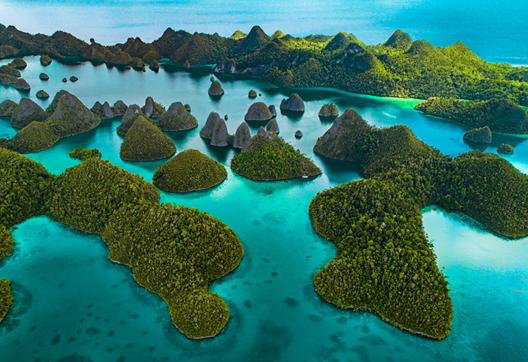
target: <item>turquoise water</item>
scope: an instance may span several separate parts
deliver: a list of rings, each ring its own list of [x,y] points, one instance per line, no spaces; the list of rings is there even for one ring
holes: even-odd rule
[[[0,361],[55,360],[84,356],[96,361],[213,361],[245,361],[424,360],[497,360],[522,361],[528,353],[528,239],[509,241],[488,233],[469,221],[434,208],[424,210],[424,228],[433,242],[439,265],[448,277],[455,313],[452,333],[445,341],[434,342],[402,332],[369,314],[338,310],[317,298],[311,280],[313,274],[336,255],[333,245],[315,235],[310,224],[307,211],[310,200],[318,191],[359,178],[357,173],[346,166],[321,160],[311,151],[315,140],[331,125],[319,122],[316,114],[323,103],[334,100],[342,110],[353,106],[372,124],[382,127],[403,123],[411,127],[420,138],[444,152],[455,155],[470,149],[462,140],[464,129],[458,125],[424,116],[411,108],[417,101],[359,96],[325,90],[303,92],[307,111],[300,120],[279,116],[281,135],[312,158],[325,172],[314,180],[271,183],[257,183],[236,176],[228,168],[228,178],[222,185],[210,191],[188,195],[162,194],[162,200],[199,208],[221,219],[239,235],[245,250],[245,257],[237,270],[214,285],[213,289],[227,301],[233,316],[225,331],[215,339],[197,342],[182,337],[172,325],[165,304],[157,297],[136,285],[127,268],[109,262],[104,244],[99,238],[75,232],[44,217],[37,217],[18,225],[14,231],[16,252],[0,265],[0,276],[12,279],[15,296],[15,307],[0,327]],[[210,110],[229,115],[228,128],[232,133],[241,121],[250,102],[246,94],[251,87],[262,93],[260,100],[278,106],[282,95],[270,84],[253,81],[224,82],[225,96],[217,103],[207,96],[209,77],[194,77],[187,73],[120,72],[90,65],[70,66],[55,64],[43,69],[37,58],[27,58],[29,64],[23,75],[35,90],[44,89],[52,94],[63,87],[76,94],[90,107],[96,100],[143,102],[147,94],[166,105],[177,100],[190,104],[202,127]],[[78,162],[68,157],[68,151],[80,146],[98,148],[106,159],[149,180],[159,163],[130,164],[119,160],[120,137],[114,132],[120,121],[106,121],[101,127],[90,133],[65,139],[50,149],[30,156],[57,175]],[[197,129],[183,135],[171,135],[179,151],[197,147],[228,167],[234,152],[210,149],[200,138]],[[515,154],[508,159],[523,172],[528,172],[528,145],[523,138],[501,136],[502,140],[517,144]],[[20,98],[16,91],[0,88],[0,100]],[[0,136],[15,134],[7,121],[0,120]],[[60,80],[73,74],[80,78],[79,82],[63,84]],[[38,74],[44,70],[52,77],[48,83],[38,80]],[[305,136],[297,141],[293,135],[298,128]]]
[[[211,0],[1,0],[0,5],[0,23],[14,25],[26,31],[51,34],[59,28],[72,33],[87,41],[92,37],[103,43],[124,42],[129,36],[139,36],[148,41],[158,38],[166,27],[186,30],[230,35],[236,28],[248,32],[252,25],[259,24],[270,34],[279,29],[294,35],[305,35],[314,33],[333,34],[342,31],[354,33],[367,43],[378,43],[386,40],[395,29],[402,28],[416,38],[426,39],[438,45],[445,46],[462,40],[480,55],[493,62],[506,62],[516,64],[528,64],[528,44],[525,33],[525,16],[528,12],[528,2],[516,0],[470,0],[466,1],[446,0],[439,1],[435,0],[276,0],[258,1],[236,0],[221,1]]]

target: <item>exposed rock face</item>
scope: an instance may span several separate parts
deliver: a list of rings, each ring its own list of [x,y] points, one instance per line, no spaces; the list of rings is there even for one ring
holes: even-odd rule
[[[355,148],[350,146],[358,143],[365,133],[370,131],[371,127],[367,123],[357,112],[351,109],[347,109],[341,116],[336,119],[330,129],[322,136],[318,139],[314,147],[314,151],[319,154],[328,158],[347,161],[355,161],[358,156]]]
[[[242,149],[246,147],[248,147],[247,146],[251,140],[251,135],[249,127],[246,122],[242,122],[238,128],[237,129],[234,136],[233,145],[234,148]]]
[[[184,131],[192,129],[198,127],[198,122],[196,118],[191,114],[187,110],[184,105],[180,102],[173,102],[170,106],[166,112],[162,114],[159,120],[159,126],[162,130],[167,131]]]
[[[115,116],[115,115],[112,109],[112,108],[108,102],[104,102],[104,103],[102,106],[102,113],[101,117],[104,119],[108,119],[116,117]]]
[[[68,92],[64,90],[60,90],[60,91],[56,93],[52,101],[49,105],[46,110],[49,116],[50,115],[54,112],[57,106],[59,100],[64,94],[68,93]]]
[[[21,58],[15,58],[10,64],[9,62],[9,66],[19,70],[23,70],[27,67],[27,63]]]
[[[327,103],[329,104],[324,104],[321,108],[319,112],[319,117],[321,121],[332,121],[339,116],[339,110],[336,104],[334,103]]]
[[[273,118],[273,119],[269,121],[266,127],[266,131],[271,133],[278,134],[279,134],[279,127],[277,122],[275,118]]]
[[[40,73],[39,78],[39,79],[43,81],[47,81],[49,80],[49,76],[45,73]]]
[[[113,111],[116,116],[120,116],[124,115],[128,107],[122,100],[119,100],[115,102],[113,106]]]
[[[248,98],[253,99],[257,97],[257,92],[253,89],[251,89],[248,93]]]
[[[277,115],[277,113],[275,105],[270,105],[268,108],[271,113],[273,116],[274,117],[278,116]]]
[[[219,81],[214,80],[213,82],[212,80],[210,87],[208,91],[209,96],[215,98],[219,98],[224,95],[224,91]]]
[[[295,133],[295,135],[294,135],[296,139],[301,139],[303,136],[303,134],[301,130],[297,130]]]
[[[17,104],[17,103],[11,100],[5,100],[4,102],[0,103],[0,117],[11,117],[14,111],[18,105]]]
[[[31,88],[28,82],[23,79],[19,79],[15,82],[14,87],[19,91],[24,92],[28,92],[32,89]]]
[[[50,65],[52,63],[52,59],[47,55],[43,55],[40,57],[40,61],[41,65],[46,66]]]
[[[126,134],[120,149],[120,158],[127,161],[150,161],[164,159],[170,157],[176,152],[176,147],[168,137],[154,124],[144,116],[138,116]]]
[[[229,142],[229,135],[227,131],[227,127],[225,121],[221,118],[219,114],[215,112],[211,112],[207,120],[205,125],[200,132],[200,135],[202,138],[210,140],[210,145],[218,147],[223,147],[228,146]]]
[[[62,95],[51,103],[55,103],[53,112],[48,119],[50,126],[57,135],[61,137],[66,137],[71,136],[89,131],[99,126],[101,119],[87,108],[77,97],[65,91],[62,91]]]
[[[132,104],[127,109],[121,121],[121,125],[118,127],[117,132],[119,135],[124,136],[130,128],[138,116],[143,114],[140,107],[138,105]]]
[[[192,110],[191,106],[189,104],[185,104],[184,106],[186,110],[190,113]]]
[[[19,104],[15,109],[12,115],[11,122],[12,128],[22,128],[26,126],[33,121],[43,121],[47,119],[47,115],[45,111],[37,104],[29,98],[22,98]]]
[[[39,99],[47,99],[49,98],[49,94],[43,90],[39,90],[38,92],[37,90],[36,97]]]
[[[491,130],[488,126],[484,126],[486,127],[472,129],[465,133],[463,138],[465,141],[477,144],[491,144],[492,142],[492,134]]]
[[[78,77],[73,75],[74,76],[72,76],[69,78],[71,82],[77,82],[79,78]]]
[[[97,115],[101,117],[102,117],[103,113],[102,105],[99,101],[95,101],[97,102],[92,106],[91,111]]]
[[[385,46],[397,49],[406,50],[408,50],[411,46],[413,41],[410,35],[400,30],[396,30],[389,38],[384,44]]]
[[[62,81],[63,83],[67,83],[67,78],[63,78]]]
[[[160,68],[159,64],[157,60],[152,60],[150,64],[149,65],[149,69],[157,73],[158,72]]]
[[[251,105],[248,110],[245,116],[245,122],[266,122],[275,117],[265,103],[261,102],[256,102]]]
[[[164,107],[158,103],[156,102],[155,102],[153,98],[149,96],[145,99],[145,104],[142,108],[143,113],[148,117],[151,118],[159,118],[165,111]]]
[[[305,109],[304,103],[302,99],[297,93],[293,93],[288,99],[284,99],[281,101],[280,108],[281,112],[285,114],[298,115],[304,113]]]
[[[5,65],[1,66],[0,67],[0,73],[6,74],[11,76],[17,78],[21,77],[21,73],[18,70],[11,66]]]

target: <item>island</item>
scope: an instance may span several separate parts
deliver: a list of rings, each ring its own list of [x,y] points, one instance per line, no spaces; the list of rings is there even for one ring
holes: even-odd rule
[[[367,45],[352,34],[341,32],[334,35],[312,35],[297,37],[287,34],[283,36],[269,36],[259,26],[255,26],[246,34],[239,32],[237,36],[223,37],[216,34],[193,33],[169,28],[157,39],[149,44],[138,37],[131,37],[124,43],[112,45],[103,45],[92,39],[87,43],[66,32],[58,31],[51,35],[29,34],[14,27],[0,25],[0,58],[18,58],[30,55],[46,55],[60,62],[71,64],[88,61],[96,65],[103,64],[123,70],[129,69],[144,70],[146,64],[163,67],[168,71],[202,69],[215,63],[213,70],[217,77],[251,77],[269,81],[279,86],[291,88],[320,87],[330,87],[357,93],[374,95],[426,99],[433,96],[477,100],[486,100],[507,95],[517,104],[528,105],[528,86],[526,68],[486,62],[459,41],[447,47],[437,47],[425,40],[415,40],[399,29],[383,44]],[[18,78],[4,73],[0,78],[0,83],[15,86]],[[29,85],[20,83],[18,88],[28,90]],[[170,62],[159,62],[163,59]]]
[[[112,261],[130,266],[135,280],[142,286],[161,297],[167,303],[174,325],[189,338],[197,339],[213,337],[220,333],[229,320],[229,309],[221,298],[207,289],[211,283],[229,273],[238,266],[243,256],[243,248],[236,234],[218,219],[198,210],[170,204],[159,205],[160,195],[156,188],[138,176],[93,157],[57,176],[50,175],[40,164],[13,151],[0,148],[0,236],[0,248],[2,255],[10,251],[12,240],[7,228],[34,216],[44,214],[81,232],[100,235],[108,247],[109,256]],[[4,317],[12,303],[12,298],[9,281],[2,279],[0,283],[0,320]]]
[[[253,136],[247,146],[242,149],[231,161],[231,167],[237,174],[256,181],[272,181],[285,180],[299,178],[310,178],[315,177],[321,174],[321,170],[307,157],[287,143],[274,132],[268,132],[261,127],[255,136]]]
[[[77,159],[83,161],[94,158],[96,159],[100,159],[102,155],[100,151],[97,149],[79,148],[77,148],[69,152],[69,156],[72,158]]]
[[[212,188],[223,182],[227,177],[227,173],[224,167],[220,164],[197,150],[189,149],[180,153],[170,160],[159,167],[154,174],[153,179],[153,184],[160,189],[167,192],[178,193],[186,193],[204,190]]]
[[[314,276],[315,289],[321,297],[340,308],[367,311],[375,314],[387,322],[404,330],[434,339],[444,339],[450,332],[453,313],[446,280],[438,268],[433,251],[423,229],[421,211],[425,206],[436,205],[449,211],[462,213],[474,219],[490,230],[509,238],[528,236],[528,178],[503,159],[495,155],[473,151],[451,159],[417,139],[406,126],[398,126],[382,129],[372,127],[355,112],[349,108],[317,142],[314,151],[325,157],[352,162],[365,178],[321,192],[311,202],[309,211],[314,230],[320,235],[336,244],[338,251],[336,258]]]

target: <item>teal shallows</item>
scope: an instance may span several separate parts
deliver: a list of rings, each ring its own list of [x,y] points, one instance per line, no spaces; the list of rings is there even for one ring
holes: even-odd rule
[[[300,120],[291,120],[279,115],[278,121],[282,136],[313,159],[324,173],[314,180],[270,183],[256,183],[237,176],[229,168],[227,180],[214,190],[186,195],[162,194],[162,200],[199,208],[221,219],[238,234],[244,244],[245,256],[238,270],[212,287],[229,303],[232,318],[226,330],[215,339],[197,342],[187,340],[172,326],[165,303],[133,282],[128,268],[113,264],[106,259],[107,251],[99,238],[75,232],[44,217],[34,218],[19,225],[13,234],[17,243],[15,253],[0,266],[0,277],[11,278],[16,299],[13,311],[0,326],[0,361],[31,360],[37,357],[52,361],[77,353],[90,357],[94,361],[113,361],[123,356],[125,361],[168,360],[213,361],[222,356],[222,360],[354,360],[363,359],[424,360],[521,360],[527,353],[528,329],[528,239],[507,242],[458,217],[433,208],[424,212],[424,225],[435,247],[439,264],[449,279],[455,314],[452,334],[444,341],[434,342],[402,332],[369,314],[338,310],[317,298],[311,281],[312,275],[335,255],[334,245],[315,236],[308,218],[308,204],[318,191],[358,178],[357,174],[343,165],[323,161],[311,152],[315,140],[331,125],[320,122],[317,115],[322,104],[335,101],[341,110],[352,105],[371,123],[381,127],[401,123],[411,127],[418,137],[446,153],[454,155],[471,149],[462,140],[464,129],[454,124],[426,117],[411,109],[416,101],[357,96],[320,90],[305,92],[306,112]],[[147,94],[166,106],[176,100],[191,104],[200,128],[181,135],[172,135],[179,151],[195,147],[228,167],[234,151],[218,151],[208,147],[198,135],[210,110],[229,115],[228,129],[234,133],[251,102],[247,97],[248,89],[255,88],[264,95],[256,99],[278,106],[283,95],[277,94],[269,84],[250,81],[224,82],[225,96],[218,102],[211,101],[207,94],[209,77],[195,78],[186,73],[119,72],[89,65],[71,67],[54,63],[46,70],[54,80],[40,83],[37,76],[42,70],[37,58],[29,58],[24,75],[36,90],[42,88],[52,94],[63,87],[77,95],[90,106],[97,100],[135,102],[142,105]],[[114,133],[120,121],[106,121],[97,131],[63,140],[51,149],[30,155],[56,174],[80,162],[69,157],[68,152],[78,147],[99,148],[104,159],[150,180],[159,162],[132,164],[119,160],[119,146],[123,139]],[[517,143],[515,155],[506,157],[523,171],[528,173],[528,147],[522,138],[502,136],[496,143]],[[0,88],[0,99],[18,99],[18,93]],[[15,134],[8,122],[0,120],[0,134]],[[60,80],[73,74],[79,76],[79,82],[63,84]],[[305,136],[300,140],[293,138],[298,128]],[[487,149],[494,152],[496,144]]]

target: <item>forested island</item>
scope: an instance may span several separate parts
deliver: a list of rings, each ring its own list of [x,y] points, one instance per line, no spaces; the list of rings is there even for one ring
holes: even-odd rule
[[[224,37],[217,34],[191,33],[167,28],[160,38],[150,43],[142,41],[139,37],[127,39],[125,43],[105,46],[92,39],[87,43],[66,32],[58,31],[51,35],[25,33],[12,26],[0,25],[0,58],[14,58],[32,55],[40,55],[42,64],[48,64],[51,59],[66,63],[91,62],[96,65],[102,64],[124,70],[132,68],[141,71],[148,67],[155,71],[162,67],[169,71],[184,69],[190,70],[212,65],[217,77],[253,77],[270,81],[282,87],[331,87],[358,93],[384,96],[426,98],[437,96],[477,100],[507,97],[522,105],[528,105],[528,68],[486,62],[459,42],[445,48],[437,47],[424,40],[414,40],[407,34],[398,30],[383,44],[367,45],[352,34],[340,33],[333,36],[313,35],[299,38],[278,31],[271,37],[258,26],[254,26],[247,35],[238,30],[230,37]],[[22,65],[19,61],[11,66],[0,69],[0,83],[25,91],[29,90],[29,85],[15,74]]]
[[[314,229],[320,235],[336,244],[338,251],[336,258],[314,276],[316,291],[326,300],[341,308],[369,311],[378,315],[384,320],[402,329],[434,339],[443,339],[450,333],[453,310],[445,278],[437,267],[435,256],[422,226],[421,209],[429,205],[437,205],[449,211],[461,212],[471,217],[493,232],[512,238],[528,236],[528,177],[517,170],[509,163],[496,155],[473,151],[451,159],[417,139],[409,128],[398,126],[382,129],[372,127],[354,111],[349,108],[316,143],[314,151],[322,156],[354,163],[365,178],[321,192],[311,202],[310,215]]]
[[[208,290],[210,283],[229,273],[238,266],[243,255],[242,246],[236,234],[227,226],[212,216],[194,209],[169,204],[159,205],[160,195],[156,188],[139,177],[98,159],[96,152],[81,150],[74,153],[87,160],[79,165],[69,169],[59,176],[50,175],[40,164],[17,153],[0,147],[0,257],[6,257],[12,250],[12,239],[7,228],[37,215],[46,215],[79,231],[100,235],[108,247],[110,260],[129,266],[137,282],[152,292],[158,294],[168,305],[174,325],[187,337],[195,339],[213,337],[223,329],[229,318],[229,311],[224,301],[217,295]],[[8,280],[0,280],[0,321],[4,317],[13,301]]]

